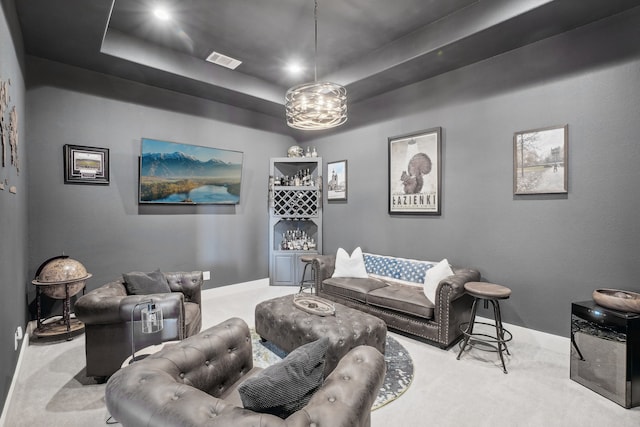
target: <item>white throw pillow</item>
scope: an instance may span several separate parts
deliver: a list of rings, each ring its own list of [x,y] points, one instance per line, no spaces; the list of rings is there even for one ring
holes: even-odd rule
[[[332,277],[359,278],[369,278],[365,267],[363,254],[361,248],[357,247],[349,257],[348,253],[343,248],[339,248],[336,253],[335,268]]]
[[[425,296],[433,303],[435,304],[437,287],[440,281],[454,274],[446,258],[445,258],[433,267],[427,270],[425,274],[424,291]]]

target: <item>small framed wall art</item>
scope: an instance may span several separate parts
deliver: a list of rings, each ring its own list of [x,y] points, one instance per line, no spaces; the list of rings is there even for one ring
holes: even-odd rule
[[[536,194],[560,194],[568,192],[568,125],[563,125],[524,131],[515,133],[513,142],[514,164],[514,176],[513,183],[515,195]]]
[[[340,160],[342,161],[330,162],[327,163],[327,195],[328,201],[346,201],[347,199],[348,182],[347,175],[347,160]]]
[[[389,182],[389,203],[388,208],[390,214],[408,214],[441,215],[442,184],[441,179],[441,128],[437,127],[419,132],[388,138]]]
[[[65,184],[90,184],[109,185],[109,150],[110,149],[66,144],[63,148],[64,152],[64,180]]]

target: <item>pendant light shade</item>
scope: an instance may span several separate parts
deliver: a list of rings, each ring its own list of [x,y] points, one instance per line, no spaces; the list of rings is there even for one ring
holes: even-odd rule
[[[302,84],[291,88],[286,92],[286,112],[287,124],[291,127],[304,130],[312,130],[327,129],[341,125],[347,121],[347,104],[346,89],[342,86],[329,82],[314,82]]]
[[[314,0],[315,44],[314,69],[314,82],[294,86],[287,91],[285,96],[286,118],[289,127],[304,130],[319,130],[332,128],[341,125],[347,121],[347,103],[346,88],[336,83],[317,81],[317,49],[318,27],[317,11],[318,7],[317,0]]]

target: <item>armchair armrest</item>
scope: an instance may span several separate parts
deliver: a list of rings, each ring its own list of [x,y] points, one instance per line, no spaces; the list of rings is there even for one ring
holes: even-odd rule
[[[337,366],[325,380],[322,386],[312,397],[308,404],[301,410],[291,415],[286,421],[287,426],[294,426],[307,427],[311,425],[339,427],[362,427],[369,426],[371,409],[383,382],[386,370],[386,366],[383,355],[372,346],[358,346],[347,353],[340,361]]]
[[[112,282],[86,294],[77,300],[74,307],[76,315],[82,322],[89,325],[122,323],[131,321],[131,311],[137,303],[151,299],[162,309],[164,318],[179,318],[184,325],[183,298],[182,293],[170,293],[143,295],[126,295],[123,284],[116,282]]]
[[[136,304],[146,301],[152,300],[156,306],[162,310],[163,318],[168,319],[182,319],[181,323],[184,324],[183,297],[182,293],[159,293],[161,294],[138,295],[132,295],[121,298],[119,306],[119,320],[122,322],[130,322],[133,308],[134,309]],[[136,310],[137,313],[134,317],[134,321],[140,319],[140,315],[138,310]]]
[[[74,310],[77,317],[85,324],[110,324],[120,322],[120,318],[119,309],[121,300],[127,296],[127,292],[124,284],[120,281],[115,281],[106,284],[78,298],[74,306]]]
[[[315,284],[316,291],[321,289],[322,283],[324,280],[331,277],[335,269],[335,255],[315,255],[312,264],[312,268],[314,272]]]
[[[192,302],[201,305],[201,291],[203,284],[203,275],[202,271],[193,271],[191,272],[174,272],[164,273],[172,292],[181,292],[185,297],[185,302]]]

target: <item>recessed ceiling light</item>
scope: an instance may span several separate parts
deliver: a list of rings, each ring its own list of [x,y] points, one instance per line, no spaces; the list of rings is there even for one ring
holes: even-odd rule
[[[158,19],[162,21],[167,21],[171,19],[171,16],[169,12],[166,8],[162,7],[156,7],[153,11],[154,16]]]
[[[285,70],[290,74],[295,76],[296,75],[300,75],[304,70],[304,66],[300,63],[296,61],[292,61],[285,66]]]

